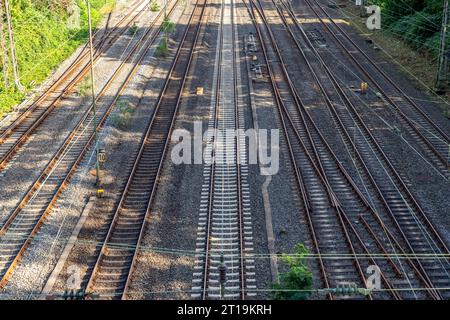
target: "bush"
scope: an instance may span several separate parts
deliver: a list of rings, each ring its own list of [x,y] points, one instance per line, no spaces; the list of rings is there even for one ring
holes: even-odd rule
[[[165,37],[163,37],[157,47],[156,50],[157,55],[161,56],[165,56],[168,52],[168,45],[167,41]]]
[[[165,19],[164,23],[163,21],[163,25],[162,29],[165,33],[169,34],[173,32],[175,29],[175,23],[167,19]]]
[[[403,40],[412,48],[417,51],[427,51],[437,58],[440,38],[443,3],[441,0],[406,0],[402,1],[394,0],[373,0],[368,3],[379,5],[382,9],[382,28],[388,32]]]
[[[280,273],[280,284],[273,284],[274,294],[274,299],[279,300],[304,300],[308,298],[311,292],[312,286],[312,274],[308,268],[305,257],[308,255],[308,251],[303,244],[297,244],[295,247],[295,255],[283,255],[282,262],[289,267],[289,271]]]
[[[134,36],[134,34],[135,36],[138,30],[138,27],[136,23],[135,23],[130,27],[129,31],[130,35]]]
[[[18,64],[21,81],[25,88],[25,92],[20,92],[11,86],[5,89],[4,82],[0,80],[0,114],[10,111],[13,106],[19,103],[34,86],[39,84],[64,60],[81,44],[86,41],[88,34],[87,9],[84,0],[19,0],[10,2]],[[115,0],[91,0],[93,27],[97,25],[105,11],[104,7],[110,7]],[[67,12],[69,5],[75,1],[80,8],[80,28],[73,29],[68,22],[69,16]],[[3,79],[3,69],[0,69],[0,79]],[[13,76],[9,74],[10,83],[13,83]]]
[[[123,100],[119,100],[116,104],[117,110],[118,108],[117,113],[115,113],[111,116],[111,120],[115,127],[124,127],[128,125],[134,112],[134,108],[131,107],[127,102]]]

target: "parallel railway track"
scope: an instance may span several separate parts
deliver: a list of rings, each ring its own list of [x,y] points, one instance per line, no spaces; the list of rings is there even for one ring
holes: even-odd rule
[[[272,42],[275,50],[278,54],[276,58],[268,59],[266,51],[263,46],[266,61],[279,61],[289,88],[283,90],[283,85],[281,81],[277,84],[272,68],[267,64],[276,96],[284,129],[299,187],[305,205],[303,209],[306,213],[316,251],[319,256],[319,263],[325,286],[329,287],[333,280],[338,280],[329,272],[337,267],[340,271],[340,280],[348,280],[358,283],[364,283],[364,277],[360,266],[367,261],[351,261],[350,257],[358,252],[366,255],[372,264],[377,264],[383,271],[383,280],[393,297],[397,299],[416,297],[409,293],[401,295],[396,292],[394,286],[404,288],[406,284],[412,287],[423,285],[430,297],[438,299],[442,297],[440,293],[436,291],[427,271],[432,272],[418,260],[407,259],[409,266],[401,265],[405,277],[405,269],[414,271],[416,275],[415,279],[406,278],[398,280],[398,275],[402,273],[396,263],[389,257],[385,243],[395,242],[394,257],[397,252],[406,253],[402,247],[394,237],[387,239],[392,234],[380,218],[378,213],[369,205],[343,169],[339,167],[339,161],[333,155],[335,164],[330,163],[330,159],[325,156],[325,149],[331,150],[322,137],[312,119],[305,110],[300,114],[303,124],[303,129],[300,125],[299,116],[294,108],[289,108],[289,99],[282,95],[282,91],[290,91],[295,98],[298,110],[302,110],[301,100],[292,84],[273,36],[268,26],[268,42]],[[340,258],[336,263],[321,259],[321,254],[328,255],[329,251],[338,253],[349,252],[348,262]],[[309,141],[309,146],[300,143],[310,161],[310,168],[316,159],[320,168],[315,168],[308,169],[307,161],[301,160],[300,146],[294,144],[296,138],[300,141]],[[410,240],[416,249],[431,250],[422,242],[430,240],[412,236],[417,229],[408,234]],[[445,243],[440,243],[440,239],[433,229],[428,229],[441,252],[446,250]],[[388,255],[386,261],[374,263],[372,255]],[[334,206],[338,217],[333,224],[332,217],[326,210]],[[403,230],[394,216],[390,216],[394,221],[394,228],[398,227],[395,234],[399,231],[404,237]],[[342,239],[338,240],[334,234],[339,225],[343,233]],[[314,181],[313,169],[322,180],[323,189],[320,189],[320,181]],[[438,285],[443,275],[435,272],[433,280]],[[363,217],[373,218],[372,228]],[[349,198],[352,193],[360,196],[352,202]],[[360,225],[353,222],[359,219],[364,222],[364,228]],[[329,205],[324,205],[326,197],[327,192],[330,200]],[[361,210],[361,206],[358,202],[366,203],[366,210]],[[416,228],[423,228],[425,224],[421,220]],[[373,231],[376,227],[381,228],[378,235]],[[414,215],[410,215],[409,223],[414,222]],[[352,279],[358,272],[361,279]],[[442,266],[445,274],[447,270],[444,262]],[[353,271],[349,268],[352,264],[357,268]],[[263,10],[258,10],[260,16],[264,16]],[[325,209],[323,213],[318,215],[321,207]],[[398,205],[391,204],[393,208],[398,209]],[[435,249],[432,243],[431,252]],[[386,199],[380,194],[381,200]],[[299,159],[297,166],[295,158]],[[367,232],[371,237],[367,239]],[[344,243],[348,244],[345,250]],[[438,255],[436,261],[440,262]],[[315,154],[315,159],[310,157]],[[404,212],[403,219],[407,216]],[[282,113],[286,115],[285,120]],[[376,189],[376,184],[372,182]]]
[[[379,216],[373,214],[370,229],[379,231],[384,237],[388,239],[389,230],[395,230],[403,247],[409,254],[417,258],[412,267],[421,269],[419,276],[429,288],[438,287],[447,287],[450,282],[448,259],[444,258],[449,254],[448,248],[445,242],[428,219],[426,214],[423,210],[381,148],[364,122],[360,117],[355,107],[335,77],[333,73],[326,65],[300,25],[295,22],[295,18],[289,8],[284,4],[284,10],[276,8],[288,27],[288,18],[282,15],[286,12],[301,33],[303,39],[311,50],[310,52],[304,52],[300,44],[296,43],[298,49],[301,53],[323,94],[327,99],[330,112],[343,139],[347,145],[357,155],[358,172],[365,178],[361,178],[363,186],[372,190],[371,194],[367,191],[366,197],[379,209]],[[327,87],[336,89],[343,98],[350,110],[352,117],[346,112],[339,112],[329,100],[328,93],[319,80],[323,82],[325,77],[320,77],[317,73],[318,68],[314,68],[310,62],[317,59],[331,81]],[[359,134],[352,136],[348,128],[359,127]],[[293,40],[297,41],[291,30],[287,27]],[[449,294],[447,289],[441,293],[445,296]],[[427,259],[417,259],[418,255]],[[411,265],[413,261],[408,261]]]
[[[15,268],[29,245],[51,211],[60,194],[66,187],[71,177],[74,173],[94,140],[93,125],[94,121],[91,107],[84,115],[75,128],[51,159],[38,178],[26,193],[20,202],[1,227],[0,232],[0,287],[4,286],[8,278]],[[161,11],[155,20],[124,59],[121,64],[100,94],[99,98],[106,89],[120,72],[127,62],[131,62],[132,66],[114,99],[110,103],[98,104],[97,109],[97,122],[96,132],[101,129],[118,100],[137,71],[142,61],[162,30],[163,11]],[[178,2],[175,2],[169,12],[170,16]],[[158,23],[159,28],[152,28]]]
[[[88,45],[86,45],[71,65],[66,69],[64,73],[21,114],[10,124],[5,128],[0,131],[0,171],[5,169],[10,160],[18,150],[31,136],[40,125],[52,112],[61,100],[68,96],[73,90],[88,73],[91,67],[89,59],[89,54]],[[134,14],[127,14],[112,28],[104,31],[99,39],[94,38],[94,46],[95,50],[94,59],[95,63],[101,57],[103,52],[107,51],[116,41],[117,39],[127,31],[129,26],[141,16],[145,12],[147,4],[147,0],[139,0],[132,8],[130,13],[140,10]],[[100,34],[97,31],[96,35]]]
[[[255,295],[256,283],[254,268],[254,261],[252,257],[253,243],[251,217],[249,205],[249,194],[246,179],[248,171],[245,163],[245,136],[239,135],[222,142],[218,141],[217,134],[223,135],[229,130],[235,131],[243,127],[243,119],[238,100],[237,86],[238,86],[235,44],[236,39],[234,22],[234,0],[223,0],[221,4],[221,19],[216,57],[217,65],[215,76],[215,87],[209,125],[209,131],[217,133],[209,139],[207,146],[208,162],[204,168],[204,180],[196,247],[196,262],[193,280],[192,297],[203,299],[245,299]],[[226,271],[220,270],[225,267]]]
[[[99,252],[95,264],[91,269],[90,274],[86,287],[87,292],[97,293],[101,298],[121,299],[125,298],[131,279],[139,245],[142,238],[146,222],[154,196],[170,139],[170,135],[178,110],[200,31],[206,4],[205,0],[198,0],[193,11],[174,60],[159,98],[130,175],[106,237]]]
[[[272,33],[263,11],[258,8],[256,4],[251,1],[248,6],[249,11],[255,26],[269,74],[270,81],[276,101],[290,157],[294,168],[294,172],[303,205],[302,211],[305,213],[318,259],[319,269],[326,288],[334,287],[342,279],[350,279],[363,286],[363,278],[362,267],[359,260],[350,256],[346,259],[340,259],[335,262],[323,259],[321,255],[331,255],[349,251],[356,258],[356,253],[345,227],[344,222],[341,218],[340,205],[330,186],[316,162],[317,150],[310,140],[308,147],[302,141],[306,134],[309,141],[310,134],[306,127],[299,123],[303,127],[301,132],[297,129],[297,125],[290,115],[289,106],[293,110],[301,106],[301,102],[296,98],[292,85],[285,76],[282,60],[275,64],[269,64],[268,61],[278,61],[277,50]],[[338,233],[335,229],[339,229],[344,228],[342,233]],[[301,120],[298,113],[296,120]],[[273,47],[269,47],[268,43],[272,43]],[[263,28],[258,25],[262,22]],[[358,203],[357,208],[362,207]]]
[[[423,109],[415,100],[411,97],[384,71],[355,43],[344,29],[336,23],[333,19],[323,8],[317,0],[304,0],[313,13],[319,20],[328,33],[335,41],[352,62],[363,75],[369,84],[372,84],[383,96],[386,102],[392,107],[392,111],[400,121],[401,126],[421,150],[421,154],[431,162],[445,177],[450,178],[450,137]]]

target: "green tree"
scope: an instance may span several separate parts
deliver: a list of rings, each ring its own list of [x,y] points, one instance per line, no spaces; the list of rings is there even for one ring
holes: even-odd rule
[[[307,265],[306,260],[306,256],[308,255],[308,251],[303,244],[297,244],[295,247],[295,253],[292,255],[283,254],[282,258],[282,262],[289,267],[289,271],[280,273],[280,282],[273,285],[274,293],[274,299],[279,300],[306,300],[310,295],[312,287],[312,274]]]
[[[367,4],[374,4],[379,5],[382,9],[382,31],[390,33],[396,37],[401,39],[407,43],[410,47],[417,51],[427,52],[437,57],[438,53],[440,36],[443,5],[443,0],[368,0]]]

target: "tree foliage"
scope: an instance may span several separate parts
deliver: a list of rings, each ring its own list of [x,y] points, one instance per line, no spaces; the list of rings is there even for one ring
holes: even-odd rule
[[[309,269],[306,262],[306,256],[308,255],[308,251],[303,244],[296,244],[294,255],[288,255],[284,254],[281,261],[290,269],[286,272],[280,273],[280,283],[273,286],[274,292],[274,298],[278,300],[304,300],[308,298],[310,294],[310,290],[312,289],[312,274]]]
[[[24,97],[35,85],[40,83],[64,60],[81,44],[86,41],[88,35],[87,10],[85,0],[9,0],[10,4],[13,24],[14,36],[21,82],[26,88],[26,92],[19,92],[13,86],[7,87],[0,80],[0,115],[8,111]],[[90,0],[92,7],[92,17],[94,27],[100,21],[103,7],[113,4],[114,0]],[[70,28],[67,22],[69,17],[68,10],[70,6],[74,4],[80,6],[80,28]],[[0,62],[0,79],[3,79],[4,69]]]
[[[440,37],[443,6],[443,0],[369,0],[370,3],[378,5],[382,8],[382,29],[387,31],[396,36],[401,38],[413,48],[418,51],[427,51],[436,57],[438,53]]]

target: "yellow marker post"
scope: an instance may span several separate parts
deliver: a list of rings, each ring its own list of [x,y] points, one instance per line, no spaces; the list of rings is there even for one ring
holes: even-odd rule
[[[102,198],[104,195],[104,189],[97,189],[97,198]]]
[[[360,86],[360,90],[362,94],[363,94],[367,93],[368,89],[368,83],[364,82],[362,82]]]

